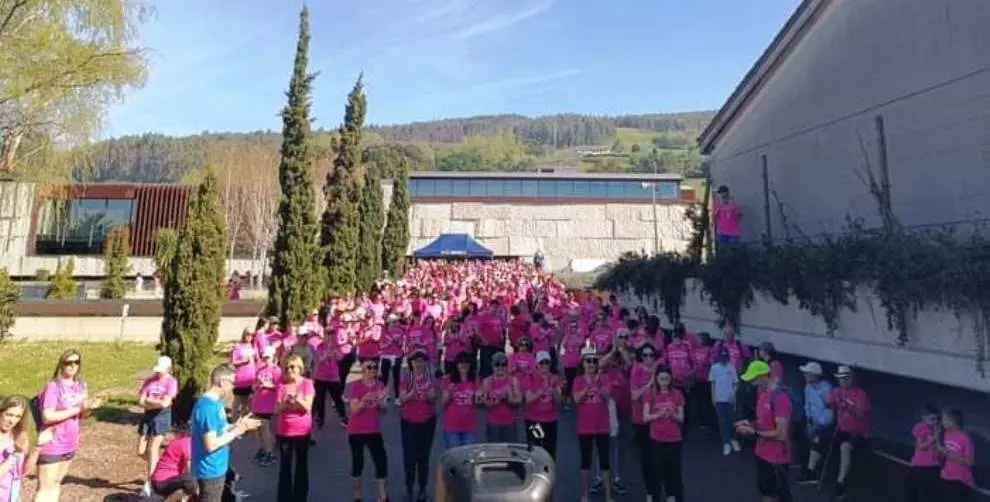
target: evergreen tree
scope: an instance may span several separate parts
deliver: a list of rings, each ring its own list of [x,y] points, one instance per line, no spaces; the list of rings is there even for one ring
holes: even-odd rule
[[[408,173],[405,159],[401,159],[397,175],[393,181],[393,188],[391,200],[388,210],[386,226],[383,233],[381,248],[382,266],[389,273],[391,277],[397,279],[403,274],[410,237],[409,222],[409,211],[411,203],[408,186]]]
[[[196,396],[207,385],[214,348],[217,341],[225,294],[226,225],[215,170],[208,166],[205,177],[189,201],[185,220],[180,230],[175,254],[170,264],[169,280],[165,284],[164,311],[160,349],[163,354],[171,357],[174,363],[174,372],[181,389],[173,404],[173,417],[179,423],[187,423]]]
[[[16,319],[15,307],[20,300],[20,290],[17,285],[11,278],[6,268],[0,268],[0,343],[4,342],[12,335],[11,331],[15,323]]]
[[[293,71],[287,93],[287,104],[282,111],[283,129],[279,168],[279,180],[281,191],[278,213],[278,225],[272,257],[267,312],[280,318],[283,324],[289,321],[299,322],[318,303],[321,284],[317,266],[321,257],[317,241],[318,229],[316,219],[314,183],[312,179],[311,126],[310,114],[312,85],[315,75],[308,72],[310,33],[308,8],[303,8],[300,14],[298,40]]]
[[[363,174],[361,163],[361,136],[366,110],[366,98],[363,91],[362,76],[358,80],[349,94],[343,123],[339,129],[334,145],[335,158],[324,187],[326,208],[322,216],[320,239],[324,250],[323,263],[327,275],[325,284],[327,292],[340,294],[354,291],[356,286],[359,228],[358,206],[360,197]]]
[[[163,289],[168,281],[171,270],[171,263],[175,255],[178,244],[178,233],[175,229],[167,228],[161,228],[156,231],[154,235],[155,246],[154,249],[154,258],[157,268],[157,274]]]
[[[45,299],[56,300],[68,300],[76,298],[78,294],[78,285],[74,279],[74,259],[70,257],[67,262],[58,264],[55,274],[52,277],[45,295]]]
[[[129,271],[130,241],[128,228],[117,226],[110,230],[104,243],[104,258],[107,278],[104,282],[100,292],[101,299],[123,299],[127,290],[126,276]]]
[[[385,220],[383,197],[381,182],[377,174],[370,169],[365,169],[364,183],[361,194],[359,210],[360,223],[359,228],[359,246],[357,250],[357,260],[356,285],[359,291],[370,291],[376,281],[380,279],[382,274],[382,257],[381,253],[382,233]]]

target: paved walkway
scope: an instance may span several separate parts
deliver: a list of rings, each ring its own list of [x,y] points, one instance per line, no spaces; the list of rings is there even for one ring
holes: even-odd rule
[[[746,452],[723,458],[716,437],[699,431],[690,435],[685,444],[683,466],[687,502],[758,502],[759,498],[755,492],[754,465],[751,455]],[[316,434],[317,445],[310,450],[310,502],[337,501],[346,502],[350,501],[349,454],[345,431],[335,420],[326,431]],[[249,502],[276,501],[277,465],[262,469],[250,460],[255,448],[254,439],[246,439],[235,446],[234,466],[243,477],[240,487],[250,494]],[[558,479],[554,500],[561,502],[575,502],[579,500],[578,448],[573,426],[573,412],[562,416],[560,440],[558,446]],[[862,488],[853,491],[846,500],[856,502],[899,502],[900,474],[886,466],[878,466],[873,477],[876,481],[865,483]],[[389,454],[390,495],[392,502],[401,502],[404,490],[397,410],[390,409],[383,420],[385,438]],[[644,501],[645,497],[637,457],[628,447],[622,456],[620,472],[629,489],[629,494],[615,498],[622,501]],[[832,498],[807,487],[794,487],[797,502],[826,502]],[[370,460],[366,464],[365,501],[375,501]],[[434,464],[442,449],[438,435],[433,452]]]

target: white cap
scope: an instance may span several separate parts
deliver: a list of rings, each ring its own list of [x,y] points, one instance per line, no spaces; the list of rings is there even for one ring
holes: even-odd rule
[[[167,356],[159,356],[154,367],[153,367],[152,371],[156,373],[163,373],[167,372],[171,369],[172,365],[172,360]]]
[[[536,361],[539,362],[545,361],[549,361],[552,359],[551,358],[550,354],[546,351],[538,351],[535,357]]]
[[[597,356],[597,352],[594,346],[585,346],[581,351],[581,356],[582,358],[587,357],[592,357]]]
[[[809,361],[809,362],[799,367],[799,371],[802,373],[820,376],[824,374],[823,370],[821,366],[818,362],[814,361]]]
[[[835,376],[838,377],[847,377],[852,375],[853,371],[851,367],[847,365],[840,365],[837,369]]]
[[[262,352],[262,356],[265,357],[274,357],[276,354],[276,347],[272,345],[268,345],[263,348]]]
[[[307,335],[310,331],[310,326],[306,324],[301,325],[297,330],[297,334],[303,336]]]

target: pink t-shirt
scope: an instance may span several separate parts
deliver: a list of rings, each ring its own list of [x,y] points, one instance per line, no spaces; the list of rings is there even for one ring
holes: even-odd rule
[[[670,389],[666,392],[660,392],[656,390],[652,390],[647,393],[652,413],[662,412],[668,415],[653,420],[650,424],[650,438],[654,441],[666,443],[678,442],[682,440],[682,433],[680,424],[676,419],[676,410],[683,407],[686,403],[683,395],[678,389]]]
[[[690,379],[694,373],[694,369],[692,366],[692,355],[690,347],[686,342],[672,342],[666,351],[666,359],[672,374],[675,381],[680,382],[684,382]]]
[[[913,427],[912,434],[915,440],[915,446],[914,453],[911,460],[911,465],[918,467],[932,467],[941,465],[938,451],[934,440],[926,448],[920,448],[919,445],[924,442],[931,441],[935,435],[934,427],[930,424],[923,421],[917,424]]]
[[[610,387],[610,383],[605,375],[590,376],[582,375],[576,378],[573,385],[573,392],[575,396],[581,391],[588,390],[583,399],[578,402],[577,409],[576,431],[580,435],[608,434],[610,430],[610,425],[607,401],[602,392]]]
[[[716,231],[717,235],[734,236],[740,236],[739,224],[741,216],[741,212],[735,201],[723,202],[717,201],[714,206]]]
[[[524,408],[524,419],[539,422],[553,422],[558,419],[559,414],[555,400],[555,395],[562,387],[562,382],[557,376],[550,373],[538,373],[521,383],[522,391],[528,393],[539,393],[534,401],[527,401]]]
[[[562,341],[563,353],[562,358],[562,362],[565,368],[577,368],[580,364],[580,354],[581,350],[584,345],[584,339],[578,333],[570,333],[565,336]]]
[[[778,360],[774,360],[770,362],[771,377],[777,379],[778,381],[782,381],[784,377],[784,368],[782,363]]]
[[[533,340],[533,350],[537,352],[540,351],[549,351],[552,345],[552,332],[550,328],[546,328],[540,325],[534,324],[529,329],[530,338]]]
[[[494,346],[501,349],[500,345],[502,341],[503,330],[505,329],[506,323],[495,314],[489,312],[479,315],[477,322],[477,326],[479,334],[479,338],[482,344],[490,346]]]
[[[510,342],[513,346],[517,346],[520,340],[529,333],[529,325],[530,323],[527,317],[521,315],[516,317],[515,317],[509,321],[507,328],[508,337]]]
[[[311,412],[296,407],[289,409],[283,409],[276,418],[276,435],[290,437],[306,436],[312,432],[313,418]],[[316,396],[313,381],[307,378],[301,378],[298,383],[293,384],[285,382],[280,383],[277,390],[276,399],[280,403],[291,394],[296,393],[300,396]]]
[[[488,409],[487,420],[488,424],[494,426],[505,426],[515,424],[515,415],[513,407],[509,402],[509,398],[512,391],[513,384],[512,377],[507,374],[504,376],[493,375],[486,378],[484,384],[484,390],[486,393],[486,405]]]
[[[603,372],[609,377],[611,396],[616,404],[617,410],[621,417],[625,417],[629,416],[631,405],[631,391],[629,383],[629,367],[624,360],[618,359],[614,359]]]
[[[962,431],[955,430],[945,432],[943,440],[946,451],[946,459],[942,468],[941,475],[942,479],[946,480],[962,482],[968,486],[974,486],[974,479],[971,467],[951,458],[961,456],[969,461],[971,466],[975,458],[975,450],[974,445],[969,435]]]
[[[0,502],[8,502],[15,500],[12,496],[14,483],[18,481],[23,483],[25,463],[26,458],[24,454],[16,452],[12,435],[0,433],[0,463],[6,462],[9,458],[16,457],[11,468],[4,476],[0,477]]]
[[[790,420],[792,413],[792,404],[786,392],[782,390],[775,391],[761,391],[758,396],[756,410],[756,422],[754,428],[758,431],[771,431],[776,429],[776,420],[781,418]],[[791,459],[790,444],[789,440],[778,440],[758,437],[754,451],[755,456],[771,464],[789,464]]]
[[[156,482],[163,482],[182,475],[186,470],[191,459],[191,437],[188,435],[182,435],[172,440],[161,456],[150,479]]]
[[[600,326],[593,331],[591,335],[591,339],[597,352],[601,354],[605,352],[612,342],[614,330],[606,326]]]
[[[437,390],[437,383],[427,370],[421,375],[416,376],[407,372],[400,377],[400,390],[411,393],[402,400],[401,411],[401,418],[407,422],[416,423],[425,423],[436,416],[435,403],[429,400],[429,390]]]
[[[652,369],[641,363],[634,363],[630,373],[630,390],[642,389],[646,385],[650,383],[653,377],[654,373]],[[650,392],[646,392],[640,398],[632,403],[631,412],[631,419],[632,423],[641,425],[646,423],[643,417],[644,405]]]
[[[363,401],[363,406],[358,412],[349,414],[348,433],[352,435],[361,434],[375,434],[381,432],[381,419],[382,409],[377,405],[380,401],[385,390],[384,386],[380,380],[375,379],[370,384],[364,380],[358,380],[350,384],[347,395],[348,401]]]
[[[405,328],[397,323],[389,326],[385,326],[382,331],[382,338],[380,348],[383,355],[388,356],[402,356],[402,347],[405,336]]]
[[[450,382],[449,377],[444,380],[444,390],[450,393],[450,400],[444,408],[443,417],[444,430],[450,432],[475,432],[477,425],[477,418],[474,406],[474,397],[478,387],[476,383],[465,381],[455,384]]]
[[[535,355],[530,352],[515,352],[508,357],[509,361],[509,369],[514,375],[521,376],[526,376],[532,374],[536,369],[536,364]]]
[[[40,410],[53,409],[60,411],[81,406],[88,397],[88,388],[84,382],[59,379],[48,381],[40,397]],[[40,447],[40,455],[61,455],[74,452],[78,449],[80,438],[80,416],[76,415],[60,422],[45,426],[53,429],[53,440]]]
[[[447,332],[444,342],[445,345],[444,360],[452,362],[456,359],[457,355],[463,352],[470,352],[471,344],[467,331],[465,327],[451,330]]]
[[[712,347],[700,346],[693,349],[691,353],[694,372],[694,380],[702,382],[708,381],[709,374],[712,363]]]
[[[381,354],[380,347],[380,343],[382,336],[383,327],[379,325],[363,326],[360,332],[360,342],[358,348],[358,352],[362,358],[378,358]]]
[[[837,387],[827,396],[827,401],[836,411],[837,420],[836,421],[838,430],[869,437],[871,430],[871,403],[868,395],[864,390],[856,386],[849,387]],[[862,417],[857,416],[848,408],[858,409]]]
[[[144,380],[139,391],[139,396],[157,400],[161,400],[175,397],[178,392],[178,384],[176,378],[170,374],[156,374]]]
[[[715,345],[716,353],[720,347],[725,347],[729,354],[729,362],[735,367],[737,372],[741,374],[745,362],[751,358],[751,353],[748,348],[743,345],[737,340],[730,342],[726,340],[719,340]]]
[[[278,398],[277,393],[278,387],[282,380],[282,369],[276,364],[267,364],[263,363],[257,368],[251,405],[251,411],[256,414],[261,414],[265,415],[274,413],[274,409]]]
[[[236,343],[232,349],[230,359],[232,364],[235,368],[235,388],[241,388],[250,387],[254,381],[255,365],[255,347],[250,343]]]

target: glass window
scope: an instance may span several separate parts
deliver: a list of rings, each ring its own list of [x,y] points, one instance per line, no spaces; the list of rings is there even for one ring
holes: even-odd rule
[[[608,196],[607,189],[607,183],[603,181],[593,181],[589,183],[589,197],[604,198]]]
[[[523,196],[523,191],[522,180],[510,179],[502,180],[503,184],[504,196],[509,197],[518,197]]]
[[[555,183],[557,184],[556,197],[574,197],[574,189],[573,189],[575,182],[570,180],[559,180]]]
[[[657,199],[675,200],[679,199],[679,183],[675,181],[666,181],[664,182],[659,182],[657,188]]]
[[[446,179],[436,179],[434,180],[430,180],[432,185],[430,195],[443,197],[452,195],[453,191],[452,180]]]
[[[590,182],[582,180],[573,181],[572,195],[576,197],[586,197],[590,196]]]
[[[651,199],[653,187],[649,184],[644,185],[644,182],[634,181],[636,182],[627,182],[625,185],[625,192],[624,197],[632,199]]]
[[[111,221],[111,225],[127,225],[131,224],[135,202],[133,199],[111,199],[107,201],[106,218]]]
[[[505,196],[505,180],[495,179],[490,180],[486,180],[486,195],[491,196]]]
[[[607,196],[610,198],[622,198],[624,195],[624,185],[628,182],[616,181],[608,181],[607,184]]]
[[[452,181],[452,185],[451,196],[458,197],[470,196],[470,180],[464,179],[456,179]]]
[[[537,195],[540,197],[557,197],[557,180],[537,180]]]
[[[469,180],[469,195],[474,197],[486,195],[487,187],[488,180],[479,179]]]
[[[538,196],[538,185],[536,180],[521,180],[522,188],[520,195],[526,197],[531,197]]]

